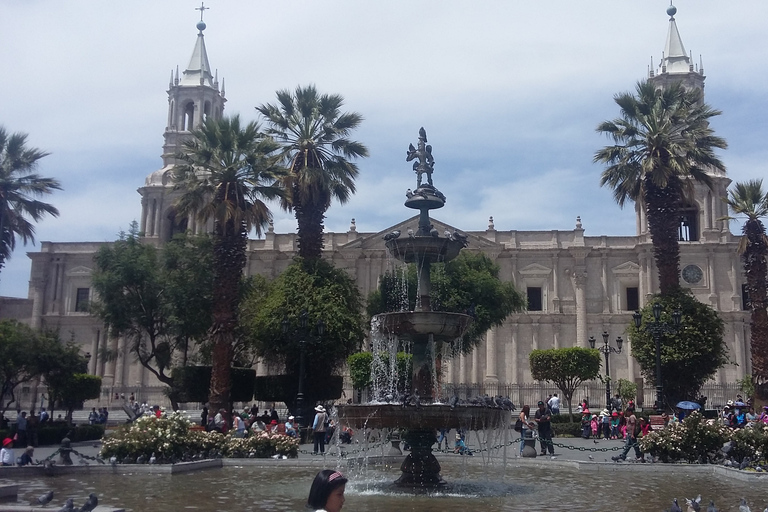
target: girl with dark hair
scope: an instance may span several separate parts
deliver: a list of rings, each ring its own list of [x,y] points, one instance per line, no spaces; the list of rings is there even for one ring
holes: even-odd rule
[[[520,446],[520,456],[522,456],[526,437],[532,437],[532,433],[527,435],[527,432],[533,430],[535,427],[535,423],[529,419],[530,411],[530,405],[524,405],[519,416],[522,423]]]
[[[307,504],[307,508],[320,512],[340,512],[344,504],[345,499],[344,497],[345,485],[348,480],[340,472],[332,470],[322,470],[316,476],[312,484]]]

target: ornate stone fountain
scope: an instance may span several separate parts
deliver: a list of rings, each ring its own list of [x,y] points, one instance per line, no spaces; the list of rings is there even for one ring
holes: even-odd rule
[[[339,406],[339,416],[343,421],[358,428],[393,428],[404,429],[404,439],[411,447],[411,452],[401,464],[402,475],[395,483],[402,486],[431,487],[445,485],[440,475],[440,465],[432,452],[438,428],[477,430],[509,424],[509,411],[491,407],[435,403],[437,378],[434,374],[436,349],[444,343],[455,344],[466,332],[472,321],[470,315],[432,310],[430,298],[430,268],[433,263],[452,261],[467,244],[467,237],[458,232],[439,234],[430,221],[429,211],[444,207],[446,197],[433,186],[432,176],[434,161],[425,130],[421,127],[417,146],[409,145],[406,161],[414,161],[413,168],[417,175],[417,188],[406,192],[405,206],[420,211],[417,231],[408,230],[407,236],[395,231],[385,236],[387,251],[398,261],[415,264],[418,270],[418,288],[415,310],[379,314],[371,321],[381,332],[395,340],[410,342],[412,357],[412,375],[410,393],[399,397],[391,397],[387,400],[400,403],[377,403]],[[421,183],[426,174],[427,184]]]

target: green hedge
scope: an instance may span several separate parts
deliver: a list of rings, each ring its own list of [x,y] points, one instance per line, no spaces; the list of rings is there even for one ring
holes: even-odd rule
[[[555,416],[553,416],[552,427],[553,432],[555,436],[561,437],[565,436],[570,437],[579,437],[581,434],[581,424],[576,422],[572,423],[562,422],[555,422],[554,420]]]
[[[70,434],[69,438],[73,442],[78,442],[99,440],[103,437],[105,429],[103,425],[82,425],[74,427],[69,426],[64,423],[56,423],[42,428],[38,430],[38,446],[55,445],[60,444],[63,438]],[[0,430],[0,438],[12,437],[16,432],[9,429],[4,430]],[[17,448],[23,448],[18,445]]]

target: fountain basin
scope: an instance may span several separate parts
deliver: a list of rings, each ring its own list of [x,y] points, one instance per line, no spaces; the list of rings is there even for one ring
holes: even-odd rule
[[[511,420],[511,412],[506,410],[479,406],[458,405],[452,408],[448,405],[436,404],[424,405],[419,407],[394,404],[348,404],[337,406],[339,417],[344,423],[358,429],[365,428],[375,428],[430,429],[443,428],[473,430],[489,429],[504,425],[509,425]]]
[[[404,312],[384,313],[375,316],[380,323],[379,328],[383,333],[396,335],[402,339],[407,339],[413,341],[426,341],[430,334],[434,336],[434,341],[451,342],[460,337],[465,333],[472,321],[472,317],[466,314],[458,313],[427,311],[414,311],[412,312]]]
[[[453,260],[458,256],[459,252],[464,246],[462,242],[441,237],[423,236],[413,236],[415,237],[401,238],[387,241],[385,245],[395,259],[408,263],[419,263],[425,260],[432,262],[447,261]]]

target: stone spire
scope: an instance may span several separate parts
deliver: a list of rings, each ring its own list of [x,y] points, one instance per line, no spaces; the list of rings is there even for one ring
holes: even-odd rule
[[[214,87],[213,77],[208,59],[203,32],[207,25],[201,20],[196,26],[199,31],[192,55],[186,70],[184,71],[180,84],[188,86],[195,85],[204,85],[210,87]]]
[[[670,16],[665,48],[659,65],[654,72],[652,64],[649,74],[649,80],[662,88],[673,82],[683,82],[686,87],[704,89],[703,65],[696,69],[691,56],[685,50],[674,16],[678,11],[671,3],[665,12]]]

